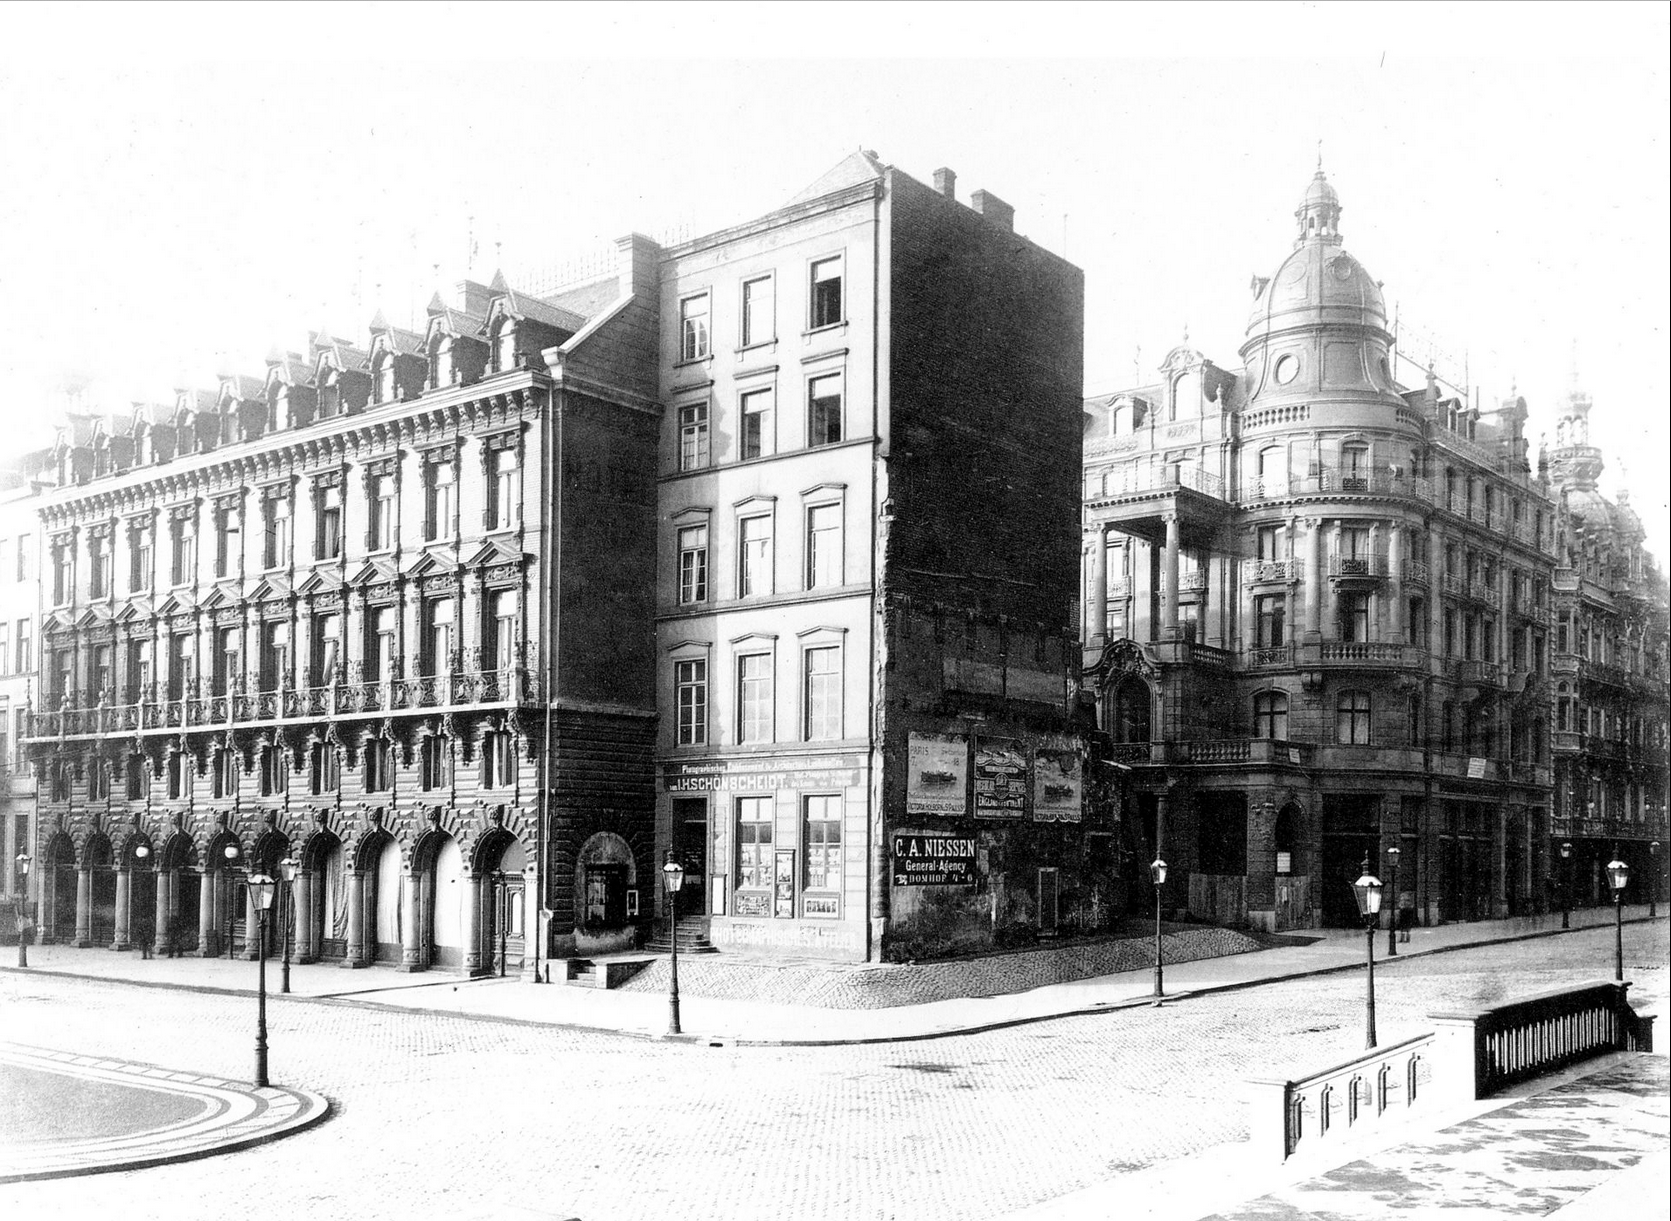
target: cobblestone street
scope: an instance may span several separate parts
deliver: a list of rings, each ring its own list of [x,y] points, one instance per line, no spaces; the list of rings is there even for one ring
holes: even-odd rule
[[[232,1215],[269,1196],[296,1217],[623,1218],[986,1218],[1246,1135],[1239,1088],[1244,1077],[1294,1064],[1320,1066],[1362,1048],[1363,976],[1350,972],[992,1032],[893,1045],[817,1048],[711,1047],[359,1007],[349,1002],[278,1001],[269,1006],[273,1081],[323,1092],[338,1108],[327,1124],[277,1143],[186,1165],[0,1188],[0,1212],[13,1216],[170,1218]],[[13,974],[0,977],[0,1039],[246,1078],[254,1035],[254,1005],[243,998]],[[1426,1012],[1611,975],[1612,929],[1595,930],[1376,965],[1381,1040],[1422,1031]],[[1638,1007],[1666,1011],[1666,924],[1626,928],[1626,969]]]

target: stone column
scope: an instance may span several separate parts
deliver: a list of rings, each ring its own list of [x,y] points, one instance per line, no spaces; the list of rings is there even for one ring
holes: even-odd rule
[[[212,957],[218,955],[219,948],[217,931],[218,927],[217,914],[215,872],[206,868],[199,878],[199,912],[198,953],[200,957]]]
[[[153,951],[161,955],[169,950],[169,929],[177,907],[176,898],[179,875],[177,868],[158,871],[154,907]]]
[[[401,970],[408,972],[421,971],[426,964],[422,960],[422,940],[420,936],[419,904],[419,889],[423,881],[423,873],[415,871],[406,875],[401,897],[402,913],[402,955]]]
[[[77,871],[76,931],[73,943],[77,948],[86,948],[91,945],[92,891],[91,870],[83,868]]]
[[[1310,641],[1320,640],[1321,631],[1323,590],[1325,584],[1322,534],[1323,522],[1321,518],[1309,518],[1308,525],[1306,592],[1306,621],[1305,630]]]
[[[316,925],[314,918],[314,893],[315,873],[309,870],[299,870],[293,884],[294,932],[294,950],[297,962],[312,962],[317,956],[313,938]]]
[[[247,960],[254,961],[260,954],[262,949],[260,935],[260,915],[255,904],[253,890],[246,886],[245,891],[245,926],[246,930],[244,951],[242,956]]]
[[[1106,639],[1107,629],[1107,531],[1105,526],[1098,525],[1092,532],[1091,585],[1085,636],[1087,644],[1093,645]]]
[[[131,869],[126,867],[117,869],[116,878],[115,909],[113,939],[110,948],[114,950],[126,950],[131,948],[130,932],[131,928],[131,904],[132,898]]]
[[[524,978],[532,978],[537,961],[541,970],[545,970],[547,965],[542,938],[544,932],[540,915],[540,904],[534,862],[530,859],[524,870],[524,883],[522,895],[524,907],[523,922],[523,949],[522,972]],[[535,950],[537,945],[541,952],[536,958]]]
[[[1502,918],[1508,915],[1507,904],[1507,827],[1508,813],[1506,805],[1498,804],[1492,808],[1493,841],[1492,846],[1493,862],[1491,894],[1491,918]]]
[[[1403,643],[1405,637],[1404,620],[1403,587],[1405,559],[1403,524],[1395,522],[1391,525],[1389,533],[1389,555],[1388,614],[1387,619],[1390,638],[1393,643]]]
[[[343,965],[349,968],[359,968],[369,965],[371,958],[364,943],[365,911],[365,874],[356,868],[346,872],[346,888],[347,920],[345,953]]]
[[[1179,632],[1179,572],[1180,568],[1179,545],[1179,524],[1176,512],[1165,515],[1165,541],[1162,612],[1162,639],[1177,639]]]
[[[482,878],[474,873],[464,875],[461,879],[465,887],[461,911],[462,966],[467,975],[481,974],[483,959],[481,940],[482,923],[480,919],[483,897]]]

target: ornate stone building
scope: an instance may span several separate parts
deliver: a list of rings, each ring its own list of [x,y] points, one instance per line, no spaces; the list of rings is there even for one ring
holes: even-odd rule
[[[1483,410],[1427,372],[1424,385],[1409,389],[1394,377],[1395,346],[1379,282],[1342,247],[1339,196],[1319,171],[1299,203],[1295,247],[1269,278],[1259,276],[1237,371],[1183,347],[1166,357],[1159,382],[1088,400],[1084,466],[1085,679],[1125,780],[1126,873],[1147,903],[1144,865],[1157,850],[1170,862],[1165,904],[1207,918],[1277,929],[1356,921],[1350,886],[1364,860],[1395,884],[1402,919],[1432,922],[1542,911],[1551,877],[1555,699],[1550,680],[1556,577],[1568,536],[1550,485],[1529,469],[1525,401],[1516,397]]]

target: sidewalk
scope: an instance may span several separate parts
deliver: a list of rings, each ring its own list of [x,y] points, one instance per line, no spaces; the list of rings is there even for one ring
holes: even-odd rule
[[[682,1028],[690,1041],[745,1045],[820,1045],[926,1039],[1150,1002],[1153,984],[1152,966],[1010,994],[867,1009],[819,1008],[782,999],[719,999],[687,994],[681,997]],[[290,997],[279,995],[281,966],[269,960],[266,985],[273,1001],[361,1004],[658,1037],[668,1032],[668,997],[661,988],[607,991],[555,983],[537,985],[519,978],[474,980],[436,971],[404,974],[383,967],[352,971],[331,964],[292,965]],[[1164,966],[1168,1000],[1364,966],[1364,935],[1360,930],[1309,931],[1315,942]],[[239,993],[255,992],[258,966],[249,960],[142,959],[137,953],[55,946],[30,947],[30,972],[167,987]],[[1418,928],[1397,949],[1402,958],[1486,944],[1560,934],[1561,916],[1551,915]],[[1612,925],[1612,909],[1592,908],[1571,913],[1572,930]],[[909,973],[921,967],[832,964],[828,970]],[[1625,908],[1627,923],[1647,919],[1646,906]],[[768,964],[741,962],[735,970],[770,971]],[[1386,946],[1384,930],[1376,936],[1376,958],[1382,961]],[[649,971],[665,973],[666,961],[660,960]],[[658,977],[647,972],[643,982],[653,984]],[[723,961],[709,956],[703,967]]]

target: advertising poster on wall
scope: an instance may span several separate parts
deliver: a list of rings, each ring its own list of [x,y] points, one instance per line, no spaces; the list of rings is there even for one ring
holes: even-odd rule
[[[1082,817],[1082,765],[1078,749],[1071,744],[1052,743],[1040,747],[1035,753],[1033,818],[1041,822],[1080,822]]]
[[[977,880],[977,842],[975,837],[936,833],[900,833],[893,836],[892,849],[894,886],[949,885],[973,885]]]
[[[1015,743],[983,742],[977,744],[975,753],[974,794],[975,817],[989,818],[1020,818],[1024,815],[1028,768],[1025,755]]]
[[[908,742],[907,814],[963,817],[967,812],[967,740],[960,737],[911,733]]]

